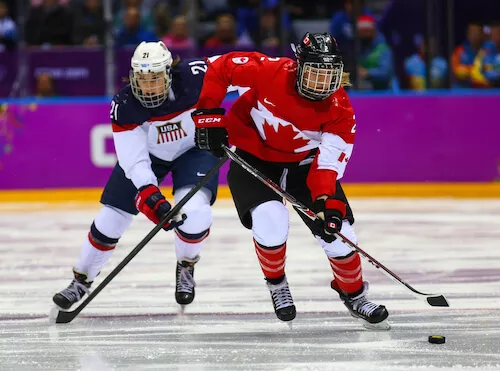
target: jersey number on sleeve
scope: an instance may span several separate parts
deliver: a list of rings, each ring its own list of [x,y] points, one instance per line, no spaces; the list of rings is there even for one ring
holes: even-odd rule
[[[110,115],[110,119],[116,121],[118,121],[117,113],[118,111],[118,106],[120,105],[113,100],[111,103]]]
[[[196,75],[200,73],[206,73],[207,69],[207,66],[205,62],[206,61],[193,61],[189,63],[189,66],[191,66],[191,71],[193,75]]]

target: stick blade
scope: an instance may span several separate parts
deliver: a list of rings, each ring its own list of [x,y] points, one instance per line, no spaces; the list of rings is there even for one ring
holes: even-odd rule
[[[449,307],[449,304],[445,297],[442,295],[439,295],[435,296],[431,296],[427,297],[427,301],[429,305],[437,307]]]
[[[77,315],[73,312],[70,312],[59,310],[55,322],[56,324],[63,323],[68,323],[72,321],[76,316]]]

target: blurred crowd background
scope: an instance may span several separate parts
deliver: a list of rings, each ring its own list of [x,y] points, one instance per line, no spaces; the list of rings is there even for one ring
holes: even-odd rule
[[[353,79],[353,91],[386,91],[442,89],[484,89],[500,87],[500,0],[0,0],[0,97],[37,96],[41,97],[109,95],[114,93],[128,72],[130,56],[135,46],[142,41],[163,40],[173,53],[185,57],[203,57],[234,50],[257,50],[273,56],[293,56],[289,44],[298,41],[305,32],[330,32],[335,36],[344,55],[345,64]]]

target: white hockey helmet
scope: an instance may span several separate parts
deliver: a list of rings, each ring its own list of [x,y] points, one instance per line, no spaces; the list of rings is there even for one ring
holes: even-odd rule
[[[158,107],[165,102],[168,96],[168,92],[172,83],[169,71],[173,62],[171,53],[162,41],[156,42],[141,42],[135,50],[131,60],[130,82],[132,91],[134,95],[145,108],[153,108]]]

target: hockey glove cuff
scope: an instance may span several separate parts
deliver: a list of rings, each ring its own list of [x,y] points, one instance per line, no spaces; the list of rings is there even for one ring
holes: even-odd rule
[[[224,117],[225,109],[221,108],[215,108],[211,109],[196,109],[191,115],[196,126],[195,137],[195,144],[197,148],[209,151],[217,157],[224,157],[224,150],[222,149],[222,145],[228,146],[228,133],[224,126]]]

